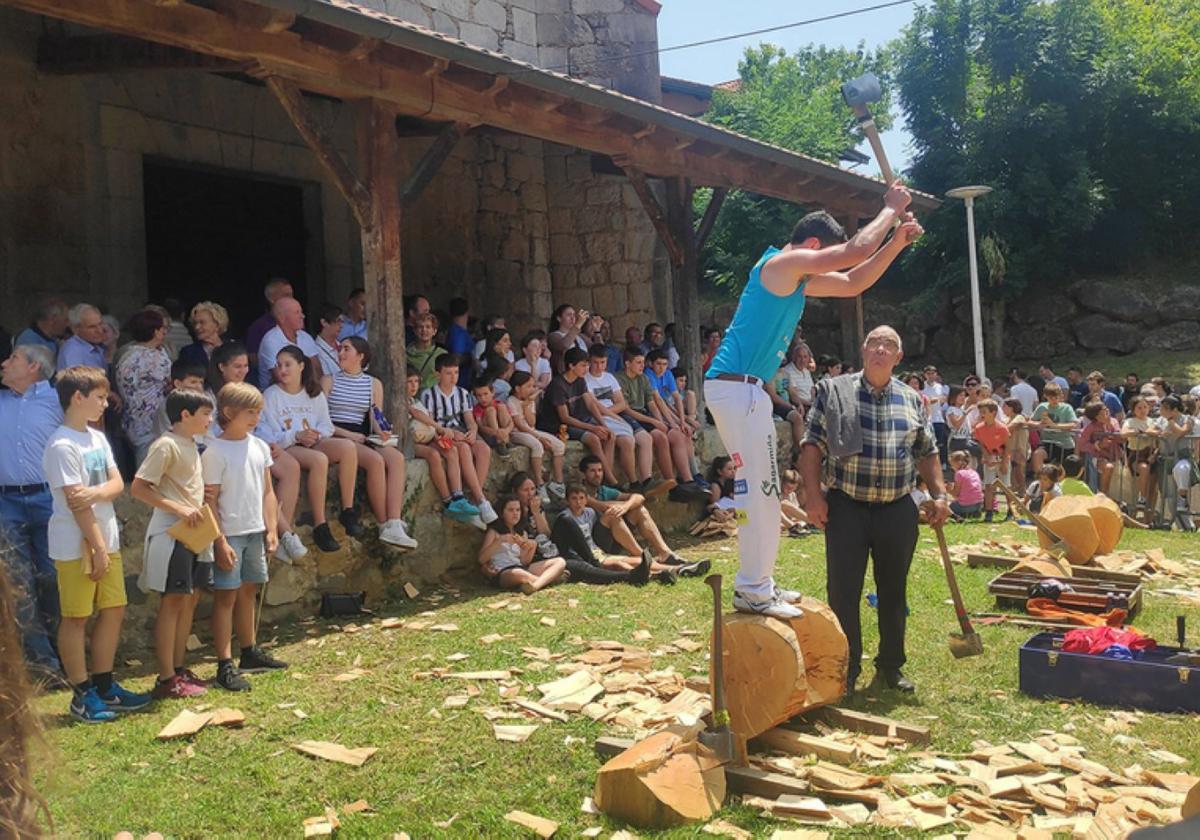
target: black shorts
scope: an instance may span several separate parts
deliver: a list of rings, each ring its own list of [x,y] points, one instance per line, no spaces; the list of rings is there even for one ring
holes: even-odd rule
[[[191,594],[198,589],[211,589],[213,584],[213,562],[199,562],[196,554],[192,553],[181,541],[176,541],[173,551],[169,560],[164,595]]]
[[[775,405],[773,409],[774,416],[785,421],[788,420],[791,414],[795,409],[792,407],[786,407]]]
[[[1073,454],[1074,449],[1068,449],[1059,444],[1042,441],[1039,445],[1039,449],[1045,452],[1047,457],[1045,461],[1058,465],[1062,465],[1064,460],[1067,455]]]
[[[628,423],[635,435],[640,431],[650,431],[650,429],[645,426],[639,421],[627,413],[620,415],[623,420]]]
[[[592,535],[593,541],[598,548],[607,554],[619,554],[624,553],[624,549],[621,548],[616,544],[611,531],[608,527],[597,522],[592,531]]]

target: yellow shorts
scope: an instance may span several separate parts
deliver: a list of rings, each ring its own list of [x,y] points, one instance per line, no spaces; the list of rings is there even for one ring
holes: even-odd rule
[[[94,581],[82,572],[82,560],[55,561],[61,613],[64,618],[88,618],[97,610],[126,606],[127,600],[121,554],[114,553],[109,555],[110,563],[109,569],[99,581]]]

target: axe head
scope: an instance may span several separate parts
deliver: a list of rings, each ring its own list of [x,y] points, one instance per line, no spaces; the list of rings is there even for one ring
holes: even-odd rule
[[[726,725],[714,730],[708,730],[700,732],[697,737],[700,744],[712,751],[717,759],[723,763],[732,763],[736,756],[735,734]]]
[[[857,78],[841,85],[841,91],[846,104],[852,108],[863,108],[872,103],[880,100],[882,93],[880,82],[876,75],[868,72]]]

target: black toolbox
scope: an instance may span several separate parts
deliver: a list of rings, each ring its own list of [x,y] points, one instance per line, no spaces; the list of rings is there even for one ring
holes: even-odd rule
[[[1063,633],[1045,632],[1033,636],[1019,650],[1019,687],[1023,693],[1036,697],[1077,699],[1100,705],[1169,712],[1200,712],[1200,665],[1186,663],[1166,662],[1169,658],[1181,652],[1177,647],[1161,646],[1142,652],[1137,660],[1122,660],[1102,656],[1063,652]]]

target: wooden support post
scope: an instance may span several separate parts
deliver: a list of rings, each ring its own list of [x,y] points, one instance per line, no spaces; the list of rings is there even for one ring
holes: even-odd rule
[[[675,340],[681,364],[689,372],[689,387],[697,396],[699,417],[704,417],[703,392],[701,385],[701,345],[698,295],[699,249],[694,224],[693,200],[694,190],[690,180],[680,177],[666,179],[667,197],[667,216],[672,236],[681,246],[682,260],[672,266],[672,297],[674,302]]]
[[[400,201],[404,208],[411,207],[451,153],[468,128],[465,124],[453,123],[442,130],[432,145],[424,154],[400,189]]]
[[[401,252],[401,231],[402,207],[397,184],[400,178],[398,147],[395,131],[395,110],[382,101],[372,99],[355,104],[356,142],[360,171],[369,199],[361,234],[364,283],[370,320],[370,338],[373,348],[371,373],[383,381],[386,406],[381,407],[391,421],[402,446],[406,442],[407,428],[406,362]]]
[[[853,364],[857,367],[861,365],[861,347],[865,337],[864,328],[863,299],[860,295],[853,298],[844,298],[839,301],[840,313],[841,353],[843,365]],[[848,237],[853,237],[858,230],[858,215],[851,215],[842,222]]]
[[[673,268],[683,263],[686,241],[677,238],[668,220],[667,214],[652,191],[644,174],[636,169],[623,165],[621,161],[615,161],[625,174],[639,199],[651,222],[667,250]]]

